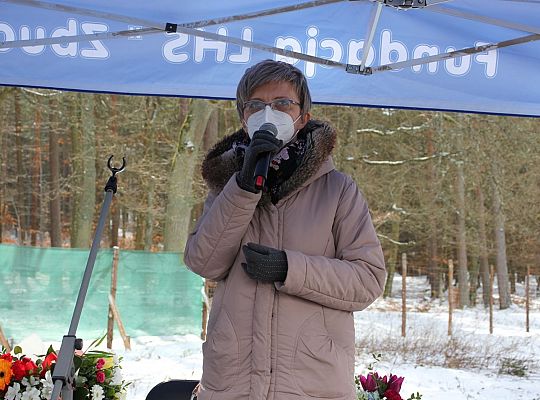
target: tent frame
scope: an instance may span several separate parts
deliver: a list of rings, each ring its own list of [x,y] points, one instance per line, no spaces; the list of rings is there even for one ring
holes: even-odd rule
[[[469,55],[540,40],[540,27],[526,25],[455,10],[439,5],[453,0],[314,0],[291,6],[275,8],[249,13],[186,23],[161,23],[122,15],[38,0],[0,0],[2,2],[63,12],[69,12],[81,15],[113,20],[138,25],[138,29],[50,38],[8,41],[0,42],[0,49],[44,45],[103,40],[162,33],[180,33],[256,49],[283,56],[327,66],[336,67],[352,74],[370,75],[381,72],[394,70]],[[230,22],[250,19],[327,5],[344,1],[373,2],[374,7],[370,17],[363,49],[363,57],[360,65],[348,64],[245,40],[200,30],[200,28]],[[412,10],[426,10],[464,19],[525,32],[531,34],[508,40],[471,47],[430,56],[412,59],[405,61],[370,67],[365,66],[383,6],[390,7],[405,11]],[[511,2],[540,3],[540,0],[505,0]]]

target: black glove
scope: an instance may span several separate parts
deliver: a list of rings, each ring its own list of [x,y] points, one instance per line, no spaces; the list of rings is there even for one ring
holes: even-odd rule
[[[288,269],[288,264],[286,254],[284,251],[253,243],[249,243],[243,246],[243,250],[247,264],[242,264],[248,276],[253,279],[264,282],[284,282],[286,278]]]
[[[269,132],[265,131],[257,131],[253,136],[250,143],[245,152],[244,160],[242,170],[238,173],[236,177],[238,185],[245,190],[254,193],[259,193],[259,190],[255,186],[254,176],[256,164],[261,155],[268,152],[275,155],[282,145],[282,141],[278,139]]]

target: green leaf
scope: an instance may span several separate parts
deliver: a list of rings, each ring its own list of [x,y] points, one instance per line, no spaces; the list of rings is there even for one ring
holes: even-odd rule
[[[22,352],[22,348],[19,346],[15,346],[13,350],[13,353],[16,354],[21,354]]]
[[[99,346],[103,341],[106,337],[106,334],[104,334],[104,335],[94,340],[88,347],[86,351],[87,352],[93,348]]]
[[[79,356],[74,356],[73,360],[74,364],[74,366],[75,370],[79,370],[81,367],[83,363],[83,361],[81,357]]]
[[[77,387],[74,392],[73,395],[73,399],[76,400],[85,400],[87,399],[89,395],[89,391],[87,388],[81,387]]]

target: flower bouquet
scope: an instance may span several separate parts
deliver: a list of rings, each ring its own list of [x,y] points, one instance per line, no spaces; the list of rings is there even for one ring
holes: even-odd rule
[[[28,357],[18,345],[11,352],[7,352],[3,347],[0,353],[0,399],[9,400],[49,400],[53,389],[52,373],[58,356],[56,352],[51,345],[46,354],[35,358]],[[120,371],[120,360],[114,353],[95,349],[102,341],[104,337],[93,342],[85,352],[76,352],[74,356],[75,378],[74,400],[120,400],[126,398],[126,388],[130,383],[123,380]]]
[[[388,375],[382,376],[373,370],[373,363],[368,366],[369,372],[365,375],[361,375],[355,376],[355,382],[357,397],[358,400],[403,400],[399,392],[400,392],[402,384],[405,378],[389,373]],[[415,395],[414,393],[406,400],[419,400],[423,397],[418,391]],[[374,354],[373,356],[377,362],[380,361],[381,354],[377,355]]]

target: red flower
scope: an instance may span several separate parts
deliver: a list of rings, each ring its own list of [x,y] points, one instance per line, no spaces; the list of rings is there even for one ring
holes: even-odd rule
[[[383,396],[388,400],[403,400],[399,393],[391,389],[387,389],[384,393]]]
[[[21,360],[16,360],[12,365],[12,371],[14,376],[16,380],[21,380],[27,375],[31,375],[37,372],[38,368],[36,364],[28,357],[25,357]]]
[[[14,378],[18,381],[22,380],[22,378],[24,378],[26,374],[26,369],[23,361],[19,360],[18,360],[13,363],[11,368]]]
[[[41,377],[44,377],[47,371],[51,369],[53,362],[54,364],[57,360],[57,355],[55,352],[51,352],[46,356],[41,365],[42,367],[41,373]]]
[[[105,360],[103,358],[99,358],[96,363],[96,368],[99,370],[103,369],[103,367],[105,364]]]
[[[30,375],[38,372],[38,367],[30,358],[26,357],[24,357],[22,361],[24,364],[24,366],[27,374],[28,373]]]
[[[96,374],[96,381],[99,383],[103,383],[105,380],[105,373],[102,371],[98,371]]]
[[[0,359],[3,359],[11,363],[13,361],[13,357],[10,353],[7,353],[0,355]]]

